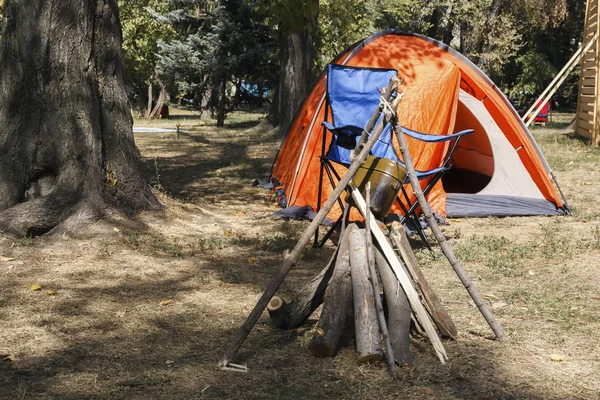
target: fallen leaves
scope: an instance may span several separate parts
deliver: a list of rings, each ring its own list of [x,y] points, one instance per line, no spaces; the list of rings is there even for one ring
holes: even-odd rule
[[[509,304],[505,302],[493,302],[491,306],[492,309],[498,309],[503,308],[509,306]]]
[[[550,355],[550,360],[554,362],[561,362],[565,360],[566,356],[561,354],[556,354],[556,353]]]
[[[17,359],[15,355],[12,353],[8,353],[10,354],[0,354],[0,357],[2,358],[2,362],[3,361],[15,362]]]
[[[0,256],[0,262],[8,262],[16,260],[15,258]]]
[[[29,287],[29,290],[32,291],[37,291],[41,292],[42,290],[42,286],[36,283],[31,283]],[[45,290],[45,294],[46,294],[49,296],[53,296],[57,294],[57,292],[53,290]]]
[[[168,300],[164,300],[159,303],[162,306],[167,306],[173,303],[174,301],[171,299],[166,299]]]

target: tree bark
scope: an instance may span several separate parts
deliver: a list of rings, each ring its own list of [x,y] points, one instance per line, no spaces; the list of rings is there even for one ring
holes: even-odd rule
[[[312,62],[314,34],[316,30],[317,20],[316,14],[306,22],[307,23],[292,30],[286,34],[280,36],[280,78],[278,98],[279,104],[279,127],[281,135],[284,141],[295,115],[309,91],[312,78]],[[318,0],[313,0],[313,2],[318,4]]]
[[[458,339],[458,331],[453,321],[447,312],[441,301],[435,292],[428,283],[420,268],[419,264],[409,244],[407,236],[404,227],[398,222],[392,224],[390,235],[397,247],[410,275],[415,283],[415,287],[419,293],[432,319],[443,336]]]
[[[153,85],[154,75],[151,75],[148,82],[147,94],[148,98],[147,101],[147,105],[145,115],[146,118],[150,118],[150,115],[152,111],[153,97]]]
[[[366,252],[365,230],[355,229],[350,230],[351,224],[349,228],[350,260],[352,281],[355,325],[355,330],[357,357],[358,363],[380,361],[383,357],[383,348],[381,340],[381,335],[377,318],[374,300],[374,295],[371,283],[369,282]]]
[[[225,119],[226,94],[227,80],[223,79],[220,83],[219,90],[219,97],[217,111],[217,127],[223,127]]]
[[[158,83],[160,87],[160,90],[158,98],[156,103],[154,107],[148,116],[148,118],[152,119],[156,118],[160,118],[162,109],[165,104],[166,100],[166,88],[164,84],[161,80],[157,78]]]
[[[411,309],[407,297],[382,253],[378,248],[375,248],[375,256],[376,262],[380,275],[384,292],[387,308],[387,317],[388,329],[395,359],[399,366],[409,366],[413,364],[413,359],[410,350]]]
[[[104,216],[107,210],[121,210],[131,214],[146,209],[157,209],[161,206],[140,174],[139,153],[134,143],[130,108],[125,89],[119,16],[116,0],[90,0],[84,1],[15,0],[5,3],[5,16],[0,46],[0,127],[0,229],[19,235],[37,235],[55,229],[69,231],[83,223]]]
[[[339,249],[332,256],[326,267],[313,279],[300,289],[294,293],[293,300],[288,303],[279,296],[274,296],[267,306],[270,317],[275,326],[283,330],[295,329],[301,326],[322,303],[330,280],[332,276]]]
[[[316,355],[329,357],[334,355],[344,328],[346,319],[352,302],[352,286],[349,255],[349,251],[348,234],[352,232],[349,229],[338,247],[338,255],[331,281],[326,291],[324,304],[321,313],[317,328],[309,345],[311,352]]]

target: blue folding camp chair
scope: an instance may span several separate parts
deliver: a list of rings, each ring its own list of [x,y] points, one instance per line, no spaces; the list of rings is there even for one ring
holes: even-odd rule
[[[322,136],[321,169],[318,198],[318,209],[320,209],[324,173],[326,173],[333,188],[341,178],[331,163],[334,162],[348,167],[351,163],[350,156],[372,114],[378,109],[381,96],[379,90],[388,85],[391,79],[397,77],[397,71],[393,69],[367,68],[329,64],[327,71],[327,103],[323,127],[332,133],[332,139],[327,149],[325,130]],[[426,196],[443,174],[451,168],[450,160],[461,137],[474,132],[467,130],[450,135],[430,135],[403,128],[404,135],[432,144],[455,141],[440,163],[440,167],[426,171],[416,171],[420,181],[428,180],[423,191]],[[416,231],[429,248],[428,243],[417,216],[418,203],[410,199],[403,185],[401,188],[406,205],[398,198],[396,199],[404,214],[399,220]],[[405,166],[396,153],[392,143],[392,126],[388,123],[370,152],[372,156],[386,158]],[[315,245],[322,246],[341,222],[341,217],[319,242],[315,235]],[[342,201],[338,199],[339,206],[343,209]],[[331,110],[331,121],[327,120]],[[408,176],[403,183],[408,184]]]

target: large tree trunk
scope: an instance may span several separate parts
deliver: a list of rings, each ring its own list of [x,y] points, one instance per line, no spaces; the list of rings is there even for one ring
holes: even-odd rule
[[[312,78],[312,63],[314,32],[316,31],[317,15],[310,17],[305,25],[292,30],[280,36],[280,80],[278,97],[279,105],[278,109],[279,113],[279,131],[282,137],[285,138],[295,115],[309,91]],[[314,4],[318,4],[318,0],[312,0]]]
[[[161,206],[140,174],[139,153],[134,143],[130,109],[124,86],[120,25],[116,0],[57,1],[41,0],[11,0],[5,2],[4,11],[5,16],[0,46],[0,181],[0,230],[20,235],[42,234],[57,227],[68,231],[84,222],[99,218],[108,210],[121,210],[132,213],[145,209],[156,209]]]

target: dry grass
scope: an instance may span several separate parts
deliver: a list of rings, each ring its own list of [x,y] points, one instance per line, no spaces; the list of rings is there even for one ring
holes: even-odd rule
[[[462,335],[459,341],[446,343],[450,362],[441,366],[426,341],[414,340],[415,368],[402,370],[400,382],[391,382],[383,365],[356,366],[354,352],[345,348],[333,359],[316,359],[307,351],[312,325],[292,332],[275,331],[264,314],[235,361],[249,365],[248,375],[214,370],[231,336],[247,316],[268,280],[280,266],[283,249],[292,248],[307,223],[260,218],[276,210],[266,191],[250,186],[252,179],[267,174],[279,140],[273,134],[244,131],[257,123],[260,114],[234,114],[224,130],[186,114],[154,123],[172,128],[178,121],[191,132],[176,140],[174,134],[143,133],[135,136],[144,158],[146,174],[166,205],[164,212],[143,214],[136,220],[101,221],[75,237],[18,239],[0,236],[0,255],[16,259],[0,262],[0,354],[14,354],[16,361],[0,361],[0,399],[70,399],[93,398],[128,399],[290,399],[331,398],[360,399],[408,397],[418,399],[600,399],[600,313],[598,288],[600,284],[600,152],[561,131],[569,116],[559,116],[555,127],[534,130],[574,210],[573,217],[452,220],[444,229],[455,249],[509,337],[507,345],[491,340],[491,332],[442,256],[418,251],[426,275],[446,304]],[[317,274],[333,249],[308,249],[288,280],[288,286]],[[565,355],[563,362],[550,361],[551,353]],[[29,291],[30,283],[38,283],[44,290]]]

